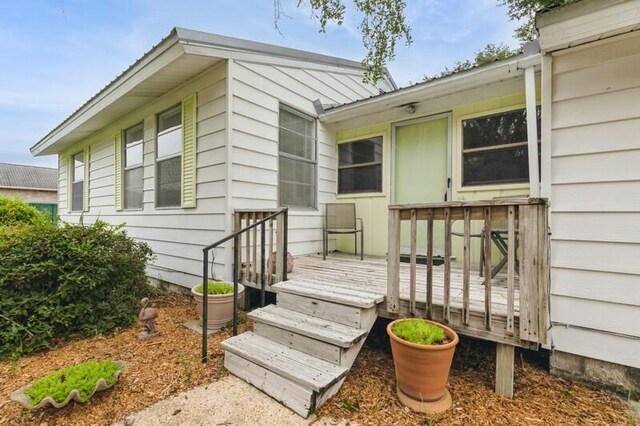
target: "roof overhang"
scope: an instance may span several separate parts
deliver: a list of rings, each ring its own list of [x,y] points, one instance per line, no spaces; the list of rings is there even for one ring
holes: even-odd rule
[[[241,59],[283,65],[304,62],[320,69],[349,68],[363,69],[359,62],[293,49],[179,28],[174,28],[170,34],[83,105],[32,147],[31,151],[34,156],[56,154],[62,152],[74,144],[168,92],[220,62],[229,59]]]
[[[325,111],[319,118],[321,122],[328,124],[338,124],[348,122],[350,126],[356,125],[360,126],[375,122],[383,116],[387,119],[406,118],[406,113],[402,111],[409,105],[418,110],[429,103],[431,111],[438,108],[443,109],[464,103],[465,98],[470,98],[484,90],[487,97],[498,97],[507,94],[500,92],[496,85],[502,84],[508,92],[519,91],[524,92],[524,85],[518,89],[514,89],[515,85],[509,84],[514,80],[522,78],[524,69],[530,67],[540,70],[541,57],[539,53],[518,55],[512,58],[428,82],[418,84],[381,95],[332,108]]]
[[[640,0],[582,0],[561,7],[539,12],[536,16],[536,25],[538,29],[541,49],[543,53],[551,52],[583,44],[640,29]]]

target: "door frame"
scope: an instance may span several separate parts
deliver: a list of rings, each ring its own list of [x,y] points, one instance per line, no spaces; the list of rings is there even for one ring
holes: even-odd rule
[[[396,122],[391,124],[391,142],[390,175],[390,204],[395,204],[395,164],[396,142],[396,129],[400,127],[447,118],[447,180],[447,200],[451,202],[452,192],[452,113],[450,110],[449,112],[441,113],[413,119]]]

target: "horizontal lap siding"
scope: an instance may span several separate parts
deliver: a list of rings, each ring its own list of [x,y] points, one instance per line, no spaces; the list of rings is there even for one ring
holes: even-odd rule
[[[553,345],[558,350],[640,368],[640,334],[636,326],[640,321],[640,205],[640,57],[640,36],[624,37],[558,54],[553,61],[552,111],[551,216],[552,241],[551,248],[551,319],[553,323]]]
[[[233,209],[243,209],[278,208],[278,111],[280,102],[313,116],[317,115],[312,102],[318,99],[324,104],[345,103],[380,93],[376,87],[363,84],[359,72],[350,69],[322,70],[290,66],[277,66],[235,61],[232,70],[233,104],[231,165],[232,175],[231,187]],[[291,209],[289,223],[289,249],[294,255],[321,252],[322,247],[322,220],[325,203],[335,201],[337,174],[336,170],[337,156],[334,134],[318,123],[318,182],[318,210]]]
[[[148,266],[148,272],[151,276],[180,285],[189,286],[199,282],[202,269],[202,247],[211,243],[226,234],[225,208],[226,150],[225,146],[226,134],[226,67],[218,66],[140,110],[110,126],[98,135],[89,139],[91,157],[90,162],[90,210],[84,214],[83,221],[90,222],[99,219],[115,224],[125,223],[128,234],[137,240],[145,242],[153,249],[157,259]],[[182,98],[194,92],[198,93],[197,122],[197,207],[192,209],[155,209],[155,149],[156,139],[155,118],[157,113],[180,102]],[[116,211],[114,204],[114,146],[113,135],[122,128],[126,128],[144,120],[144,150],[143,209],[139,211]],[[60,210],[63,221],[78,222],[79,214],[66,214],[66,160],[60,159]],[[224,276],[224,248],[216,252],[215,271],[218,276]]]

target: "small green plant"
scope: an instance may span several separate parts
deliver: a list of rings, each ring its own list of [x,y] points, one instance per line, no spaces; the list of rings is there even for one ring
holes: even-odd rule
[[[185,379],[186,383],[189,384],[191,379],[191,374],[193,358],[194,358],[193,354],[191,354],[187,359],[181,350],[178,350],[178,356],[181,363],[183,367]]]
[[[427,345],[441,344],[447,339],[443,329],[435,325],[420,319],[409,319],[411,320],[402,321],[395,324],[392,329],[394,334],[401,339],[413,343]]]
[[[208,294],[218,295],[221,294],[229,294],[233,293],[234,289],[233,285],[224,282],[214,281],[210,281],[207,286],[207,290]],[[203,294],[203,285],[201,284],[194,289],[198,294]]]
[[[39,404],[42,400],[48,396],[52,397],[56,402],[61,403],[66,399],[71,391],[75,389],[79,391],[81,402],[86,402],[91,395],[95,388],[96,384],[100,379],[104,379],[108,385],[115,383],[116,379],[116,373],[122,370],[122,366],[115,362],[108,360],[90,361],[80,364],[62,369],[48,375],[34,382],[32,386],[26,393],[32,400],[31,405],[34,407]]]
[[[347,399],[343,399],[340,403],[340,407],[350,412],[356,412],[360,410],[359,400],[357,400],[351,401]]]

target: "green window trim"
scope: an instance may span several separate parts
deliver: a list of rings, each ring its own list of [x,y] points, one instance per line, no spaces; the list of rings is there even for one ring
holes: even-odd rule
[[[115,165],[115,207],[116,211],[123,211],[122,190],[122,182],[123,166],[122,161],[123,157],[122,132],[116,132],[114,136],[115,157],[114,161]]]

